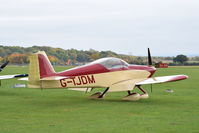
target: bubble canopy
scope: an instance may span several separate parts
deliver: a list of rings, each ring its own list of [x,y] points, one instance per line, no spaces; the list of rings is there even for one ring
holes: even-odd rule
[[[122,68],[127,67],[130,65],[128,63],[121,59],[112,57],[109,57],[105,58],[99,59],[90,63],[91,64],[100,64],[106,68],[109,69]]]

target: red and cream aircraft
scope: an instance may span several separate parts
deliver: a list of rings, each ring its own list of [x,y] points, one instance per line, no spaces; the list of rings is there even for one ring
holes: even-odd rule
[[[99,59],[88,64],[70,69],[60,72],[55,72],[47,56],[44,51],[40,51],[30,56],[29,77],[27,78],[23,78],[20,80],[28,80],[28,88],[40,88],[44,89],[51,88],[65,88],[74,90],[85,91],[89,91],[95,88],[105,88],[104,92],[98,92],[92,95],[91,94],[91,98],[103,98],[106,92],[115,92],[124,91],[129,92],[127,96],[122,99],[129,100],[133,101],[141,99],[149,98],[147,92],[140,86],[146,84],[151,84],[169,82],[181,80],[189,78],[185,75],[178,75],[158,77],[152,77],[156,70],[152,65],[151,56],[148,48],[148,62],[149,62],[148,66],[136,65],[131,65],[124,61],[118,58],[114,58],[112,57]],[[135,93],[130,92],[136,88],[140,89],[144,94]]]

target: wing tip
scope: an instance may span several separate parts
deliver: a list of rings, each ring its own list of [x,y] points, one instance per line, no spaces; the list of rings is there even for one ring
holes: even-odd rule
[[[186,75],[179,75],[175,77],[170,80],[171,81],[175,81],[188,79],[189,77]]]

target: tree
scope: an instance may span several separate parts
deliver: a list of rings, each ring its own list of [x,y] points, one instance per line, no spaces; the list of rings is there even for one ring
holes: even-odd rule
[[[10,63],[18,64],[22,64],[27,63],[29,62],[28,57],[28,55],[24,54],[16,53],[14,53],[8,56],[8,61],[9,59]]]
[[[53,65],[57,64],[59,61],[59,59],[54,56],[48,56],[48,57],[50,61]]]
[[[177,62],[183,64],[184,62],[188,61],[188,57],[185,55],[180,54],[182,55],[178,55],[172,60],[175,62]]]
[[[3,59],[0,55],[0,62],[4,61],[3,60]]]
[[[96,53],[93,53],[90,55],[93,60],[99,59],[100,57],[100,53],[98,52],[94,52]]]
[[[77,61],[80,62],[89,62],[91,59],[91,57],[85,53],[83,52],[79,52],[77,55]]]

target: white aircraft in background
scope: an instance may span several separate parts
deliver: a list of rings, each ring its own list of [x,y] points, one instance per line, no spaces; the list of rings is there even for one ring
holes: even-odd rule
[[[4,79],[10,79],[15,78],[26,77],[29,75],[27,74],[17,74],[13,75],[4,75],[0,76],[0,87],[1,85],[1,80]],[[9,63],[9,61],[7,61],[1,65],[0,68],[0,73]]]

